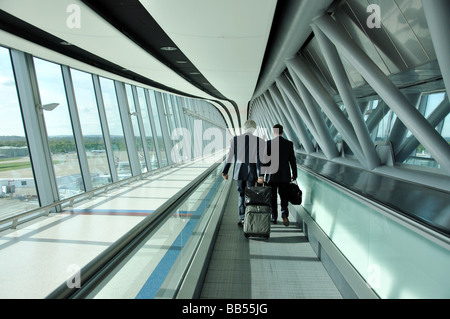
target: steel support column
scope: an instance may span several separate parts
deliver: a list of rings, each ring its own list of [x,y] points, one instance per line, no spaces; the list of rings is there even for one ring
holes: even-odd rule
[[[281,122],[280,117],[279,119],[278,114],[276,114],[273,108],[266,99],[265,95],[263,93],[260,98],[260,102],[262,106],[263,109],[266,110],[267,113],[265,114],[268,114],[271,120],[270,129],[272,129],[273,125],[274,125]]]
[[[367,162],[359,144],[358,140],[351,124],[334,101],[323,87],[320,82],[314,74],[309,68],[305,61],[301,57],[297,57],[287,61],[289,70],[296,76],[298,76],[301,81],[317,102],[347,143],[362,166],[369,169]]]
[[[252,116],[251,118],[256,121],[258,121],[257,124],[261,127],[269,128],[270,126],[268,122],[268,118],[267,116],[263,118],[259,113],[260,113],[261,104],[260,103],[259,98],[252,101]]]
[[[54,171],[44,118],[42,112],[42,106],[32,56],[21,51],[11,49],[11,57],[19,100],[31,159],[40,206],[46,206],[58,201],[59,197],[58,188]]]
[[[284,133],[289,140],[293,141],[294,145],[294,148],[297,149],[298,145],[296,137],[289,126],[284,123],[287,123],[287,119],[281,111],[274,100],[270,91],[266,91],[263,95],[265,96],[266,100],[270,102],[270,103],[273,107],[272,109],[277,115],[279,121],[277,122],[280,124],[284,127]]]
[[[307,127],[306,126],[303,120],[299,117],[293,104],[285,92],[283,88],[279,87],[281,93],[290,113],[291,118],[293,119],[296,124],[300,141],[308,154],[315,152],[314,151],[314,146],[308,133]],[[280,85],[277,81],[277,85],[280,86]]]
[[[168,162],[169,165],[173,165],[174,163],[171,155],[172,145],[170,137],[171,137],[168,126],[166,116],[164,109],[162,94],[161,92],[155,91],[154,94],[155,94],[156,106],[161,127],[162,135]]]
[[[400,162],[400,163],[404,162],[407,157],[419,146],[419,142],[415,136],[411,135],[409,138],[404,141],[402,145],[401,145],[396,149],[395,147],[394,149],[396,161]],[[444,99],[436,109],[429,115],[427,119],[434,128],[450,113],[450,103],[449,99]]]
[[[130,116],[129,106],[126,94],[125,83],[121,82],[115,80],[114,83],[117,94],[118,105],[124,132],[125,141],[127,145],[128,154],[132,175],[133,176],[137,176],[142,173],[138,156],[136,144],[135,137]]]
[[[252,107],[252,113],[251,118],[257,122],[257,124],[264,133],[265,131],[265,135],[266,139],[269,139],[270,137],[271,132],[270,131],[270,126],[268,123],[266,118],[262,117],[262,116],[258,111],[259,104],[255,103],[257,102],[255,101]]]
[[[271,138],[270,139],[274,137],[273,134],[272,129],[274,125],[280,122],[280,121],[276,116],[273,111],[267,104],[263,95],[258,98],[258,101],[259,105],[262,115],[261,113],[261,118],[266,120],[269,135],[268,138]]]
[[[186,117],[184,110],[185,99],[182,97],[176,97],[177,102],[176,105],[177,109],[178,107],[178,112],[181,122],[181,128],[186,130],[188,129]],[[192,150],[192,135],[190,139],[191,140],[186,140],[186,137],[183,138],[183,143],[185,148],[188,149]],[[190,160],[191,160],[193,155],[192,151],[190,151],[191,155],[189,159]]]
[[[283,125],[285,132],[287,128],[291,134],[292,139],[291,140],[294,144],[295,149],[299,148],[299,145],[298,134],[294,129],[291,124],[292,123],[288,118],[285,111],[286,110],[285,103],[277,86],[273,85],[269,87],[269,92],[274,100],[275,103],[278,104],[279,108],[278,109],[280,114],[284,120],[284,125]]]
[[[449,39],[450,21],[449,17],[450,9],[450,1],[446,0],[422,0],[423,9],[424,11],[431,37],[446,88],[449,97],[450,95],[450,43]]]
[[[284,109],[288,112],[286,113],[282,113],[285,115],[286,121],[286,125],[291,128],[295,137],[299,136],[298,137],[300,144],[304,144],[309,138],[307,133],[303,126],[298,126],[296,125],[296,121],[293,119],[297,117],[291,114],[288,107],[287,108],[287,103],[283,97],[280,90],[277,86],[271,86],[269,89],[274,97],[275,97],[282,110],[284,104]],[[296,130],[294,130],[291,123],[295,124]],[[294,121],[289,121],[287,117],[288,114],[290,116],[288,117]],[[296,149],[301,147],[294,144]]]
[[[305,123],[308,126],[311,133],[322,150],[327,159],[332,159],[339,156],[336,146],[325,123],[323,118],[313,102],[310,94],[296,75],[292,75],[293,81],[298,91],[298,95],[295,91],[292,86],[288,85],[288,81],[286,77],[278,79],[284,84],[285,91],[293,103],[297,100],[298,109],[301,110],[302,106],[299,100],[303,101],[305,109],[301,113],[309,116],[311,120],[311,124]]]
[[[382,100],[380,100],[376,108],[372,110],[366,121],[366,124],[370,133],[378,126],[380,122],[389,111],[390,110],[388,105]]]
[[[85,147],[84,142],[84,137],[82,131],[80,120],[78,112],[74,89],[70,69],[68,66],[61,66],[62,74],[65,92],[67,97],[68,107],[74,135],[75,144],[77,151],[83,184],[86,192],[91,191],[93,188],[92,180]]]
[[[325,59],[342,100],[344,104],[352,124],[362,150],[367,160],[368,166],[370,169],[374,169],[380,165],[380,160],[375,150],[374,144],[371,139],[368,130],[357,102],[350,83],[341,60],[334,46],[322,32],[313,24],[311,27],[317,39],[322,52],[323,52]]]
[[[147,107],[147,111],[149,115],[150,122],[152,133],[153,141],[156,153],[158,164],[158,168],[162,168],[162,157],[161,152],[158,141],[158,137],[157,132],[154,116],[152,110],[151,100],[149,92],[149,90],[145,88],[144,93]]]
[[[397,117],[391,131],[389,136],[389,140],[392,144],[392,145],[394,152],[398,149],[404,140],[408,131],[406,127],[401,121],[398,117]],[[417,93],[413,94],[407,95],[408,100],[414,105],[418,105],[422,96],[421,93]]]
[[[116,167],[114,161],[114,156],[108,124],[106,114],[99,76],[97,75],[93,75],[93,82],[95,95],[99,114],[99,117],[101,125],[101,129],[103,134],[108,163],[110,170],[111,175],[111,179],[113,183],[119,181]]]
[[[294,114],[299,116],[308,128],[311,133],[317,141],[320,141],[321,139],[311,118],[305,106],[301,103],[301,99],[297,92],[294,89],[289,81],[285,75],[282,75],[276,79],[276,84],[279,88],[288,98],[290,104],[286,103],[291,114],[294,118],[297,118],[297,116],[293,116]]]
[[[146,135],[142,117],[141,107],[138,95],[137,89],[135,86],[131,86],[132,92],[132,97],[134,102],[137,121],[138,123],[138,129],[140,133],[141,140],[143,148],[145,161],[147,169],[147,171],[151,171],[151,158],[150,158]]]
[[[265,108],[264,107],[260,97],[258,100],[256,103],[257,108],[258,112],[258,116],[259,116],[261,121],[265,124],[267,134],[267,138],[269,139],[273,138],[273,134],[272,129],[273,126],[276,122],[271,118],[270,113],[267,112],[265,113],[260,110]],[[264,116],[264,114],[266,115],[268,116]]]
[[[339,24],[329,15],[324,15],[314,20],[314,22],[320,29],[333,43],[344,57],[351,61],[353,65],[364,78],[397,115],[404,124],[442,167],[446,172],[450,174],[450,147],[446,140],[441,136],[399,90],[379,68],[350,37],[343,27]]]

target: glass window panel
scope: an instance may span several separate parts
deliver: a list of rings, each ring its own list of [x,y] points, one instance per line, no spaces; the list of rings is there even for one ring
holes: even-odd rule
[[[144,125],[145,137],[150,158],[150,168],[151,170],[155,169],[159,167],[156,151],[152,130],[150,117],[146,99],[144,89],[138,87],[137,89],[139,104],[140,104],[142,120]]]
[[[104,102],[105,112],[106,113],[113,151],[114,157],[114,161],[117,171],[119,180],[121,180],[131,176],[131,169],[128,155],[127,146],[125,140],[122,123],[120,115],[116,92],[113,80],[100,77],[100,83]]]
[[[379,101],[380,100],[377,99],[365,102],[366,104],[363,115],[364,119],[364,121],[367,121],[372,114],[376,109],[379,103]],[[373,131],[374,130],[371,130],[371,134]]]
[[[43,110],[53,164],[60,198],[62,199],[76,195],[84,191],[84,184],[82,179],[76,146],[63,82],[61,69],[60,65],[39,59],[34,58],[34,61],[42,105],[47,105],[53,103],[60,103],[57,107],[52,110]]]
[[[72,78],[80,121],[83,137],[92,183],[95,188],[111,183],[111,176],[108,163],[104,139],[101,127],[100,119],[94,91],[92,77],[90,74],[76,70],[71,70]]]
[[[397,117],[395,113],[390,110],[389,110],[380,122],[377,129],[377,135],[376,140],[380,140],[385,141],[389,138],[389,136],[394,124]]]
[[[126,84],[126,92],[129,108],[131,114],[131,119],[136,146],[139,160],[142,172],[144,173],[148,171],[144,152],[143,144],[140,132],[138,117],[139,116],[136,109],[132,92],[132,89],[130,85]]]
[[[442,128],[441,134],[448,143],[450,144],[450,115],[447,115],[443,123]]]
[[[166,119],[168,124],[169,132],[170,137],[172,133],[172,132],[176,127],[175,121],[175,117],[172,106],[171,100],[169,95],[167,94],[163,94],[163,100],[164,102]]]
[[[187,99],[187,101],[186,105],[188,109],[192,111],[193,108],[192,103],[193,105],[193,100],[191,99]]]
[[[167,156],[164,143],[162,132],[161,124],[159,116],[157,109],[157,104],[155,95],[155,91],[149,90],[150,102],[156,128],[157,136],[158,143],[161,155],[161,167],[167,166],[168,164]]]
[[[426,149],[423,145],[419,144],[415,150],[411,153],[409,157],[405,159],[404,163],[425,167],[441,168],[440,166]],[[446,97],[445,92],[437,92],[439,93],[424,94],[422,98],[422,102],[424,105],[421,111],[427,119],[443,101]],[[450,144],[450,138],[447,126],[448,128],[448,120],[449,116],[447,114],[446,118],[439,122],[439,124],[435,128]],[[408,130],[407,138],[413,134]]]
[[[177,125],[176,127],[177,127],[181,128],[182,126],[181,118],[180,115],[180,111],[177,98],[176,97],[172,95],[171,97],[173,102],[173,110],[174,112]]]
[[[444,100],[445,94],[444,92],[440,93],[430,94],[428,96],[428,99],[425,111],[425,118],[426,118],[438,107],[440,103]]]
[[[8,49],[0,47],[0,218],[10,215],[21,213],[39,207],[36,187],[26,138],[16,88],[15,80],[11,64],[10,54]]]

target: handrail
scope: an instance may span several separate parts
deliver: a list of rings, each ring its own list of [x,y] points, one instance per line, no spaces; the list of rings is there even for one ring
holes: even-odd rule
[[[203,236],[197,245],[194,254],[187,267],[179,286],[176,290],[174,295],[174,299],[198,299],[200,298],[202,286],[208,269],[209,262],[210,262],[222,219],[226,208],[232,186],[233,186],[232,180],[228,180],[217,202],[214,210],[211,214],[210,218],[205,228]]]
[[[0,219],[0,224],[5,224],[12,221],[12,225],[8,227],[4,227],[2,230],[10,228],[16,228],[18,224],[19,219],[35,214],[39,212],[44,211],[40,216],[44,215],[48,216],[53,209],[58,206],[63,206],[70,201],[69,207],[72,207],[76,200],[82,198],[87,198],[91,199],[95,194],[95,193],[99,194],[107,192],[110,188],[117,188],[130,183],[137,180],[141,180],[146,177],[153,175],[172,168],[179,164],[175,164],[161,168],[150,171],[136,176],[132,176],[113,183],[96,188],[90,191],[81,193],[61,200],[48,205],[39,207],[31,210],[2,219]],[[186,163],[179,163],[184,164]]]
[[[45,298],[49,299],[84,298],[115,268],[135,247],[145,239],[147,235],[157,227],[165,217],[169,214],[180,204],[197,189],[197,188],[221,163],[217,162],[179,191],[171,198],[160,206],[151,214],[115,242],[80,270],[80,281],[82,284],[80,288],[69,288],[66,282],[62,284]]]
[[[370,207],[379,213],[412,230],[435,243],[447,249],[450,249],[450,237],[434,228],[421,222],[405,213],[398,210],[393,207],[387,205],[364,196],[342,185],[326,176],[320,174],[314,171],[310,168],[304,165],[297,163],[297,167],[305,171],[319,179],[333,186],[342,191],[354,199]]]

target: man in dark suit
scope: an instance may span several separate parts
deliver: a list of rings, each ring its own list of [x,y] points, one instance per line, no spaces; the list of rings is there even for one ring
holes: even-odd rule
[[[256,129],[256,123],[252,120],[247,120],[244,125],[245,133],[241,135],[233,137],[230,142],[230,147],[222,173],[223,178],[227,180],[228,178],[228,173],[232,162],[234,162],[233,179],[237,181],[237,189],[239,193],[238,209],[239,219],[238,226],[243,226],[243,222],[245,214],[245,207],[244,203],[245,195],[245,188],[248,186],[255,186],[255,183],[262,184],[264,180],[261,171],[261,155],[266,153],[265,146],[265,141],[253,134]]]
[[[272,169],[266,178],[267,183],[272,189],[272,201],[271,205],[272,209],[272,221],[275,225],[278,217],[277,196],[277,191],[280,196],[282,217],[284,226],[289,226],[289,212],[288,208],[289,184],[291,180],[297,179],[297,170],[293,144],[292,142],[282,137],[283,131],[283,126],[277,123],[273,128],[274,138],[267,142],[267,150],[272,162],[277,161],[276,165],[272,165],[276,169]],[[279,154],[273,154],[273,152],[277,152]]]

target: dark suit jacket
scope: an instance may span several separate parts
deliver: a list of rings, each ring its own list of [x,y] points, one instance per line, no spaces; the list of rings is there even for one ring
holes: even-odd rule
[[[233,179],[238,180],[256,181],[261,174],[261,155],[266,153],[266,142],[262,139],[250,133],[246,133],[234,137],[230,141],[230,149],[228,153],[222,173],[227,175],[232,162],[234,163]]]
[[[271,159],[271,166],[275,167],[275,170],[272,169],[266,177],[266,182],[274,182],[289,183],[292,177],[297,178],[297,172],[296,161],[292,142],[280,136],[267,142],[267,149],[268,155]],[[274,161],[278,161],[276,166],[274,165]],[[278,149],[278,158],[276,155]],[[274,154],[271,154],[273,150]],[[292,169],[292,175],[290,174]]]

